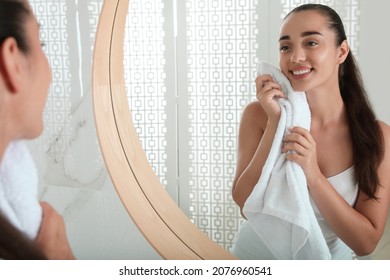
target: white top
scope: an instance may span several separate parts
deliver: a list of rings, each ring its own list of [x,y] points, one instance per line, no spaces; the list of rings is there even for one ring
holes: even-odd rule
[[[237,234],[233,243],[232,253],[241,259],[276,259],[264,244],[252,227],[249,222],[245,220]],[[315,201],[310,200],[317,219],[330,251],[332,255],[332,259],[352,259],[353,255],[352,250],[341,241],[326,222],[319,211],[314,202]],[[337,191],[346,201],[351,206],[355,204],[358,194],[358,187],[354,177],[354,170],[352,166],[346,170],[338,174],[327,179]]]
[[[349,205],[353,206],[357,200],[358,194],[358,186],[355,180],[354,175],[354,170],[352,166],[346,170],[338,174],[331,177],[327,178],[328,180],[336,190],[346,201]],[[339,259],[344,257],[340,256],[341,247],[347,246],[338,238],[334,232],[330,227],[322,216],[317,207],[311,198],[311,203],[319,224],[323,233],[328,246],[332,254],[332,258]],[[349,253],[352,250],[348,249]],[[344,252],[346,249],[344,247]]]

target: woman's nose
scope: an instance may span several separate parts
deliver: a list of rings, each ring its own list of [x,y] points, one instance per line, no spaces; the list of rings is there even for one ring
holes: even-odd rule
[[[290,58],[290,62],[294,63],[298,63],[304,61],[305,61],[306,58],[304,50],[301,48],[295,48],[292,53],[291,57]]]

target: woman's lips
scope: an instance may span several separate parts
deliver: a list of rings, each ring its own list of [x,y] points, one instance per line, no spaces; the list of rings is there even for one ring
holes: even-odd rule
[[[314,69],[310,68],[306,68],[306,67],[304,68],[295,68],[290,71],[290,72],[295,79],[303,79],[307,77],[312,71]]]

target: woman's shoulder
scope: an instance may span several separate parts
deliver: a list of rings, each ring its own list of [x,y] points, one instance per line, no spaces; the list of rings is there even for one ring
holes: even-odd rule
[[[255,118],[258,120],[261,119],[267,121],[268,119],[268,117],[262,106],[260,102],[256,101],[252,101],[245,106],[243,111],[243,115]]]
[[[386,142],[390,141],[390,126],[386,123],[384,121],[378,120],[378,123],[383,135],[384,139],[385,143]]]
[[[378,121],[379,127],[382,133],[383,141],[385,156],[385,158],[387,154],[390,160],[390,127],[386,122],[379,120]]]
[[[265,113],[260,102],[256,101],[253,101],[249,103],[244,107],[244,112],[259,113]]]
[[[252,101],[245,106],[243,111],[241,120],[241,124],[252,127],[256,126],[260,126],[261,128],[265,128],[266,125],[268,120],[268,117],[259,101]]]

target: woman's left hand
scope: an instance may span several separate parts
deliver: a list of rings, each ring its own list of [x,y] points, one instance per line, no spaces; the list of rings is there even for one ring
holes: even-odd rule
[[[317,160],[317,156],[316,143],[309,131],[303,128],[299,127],[294,127],[289,129],[291,133],[285,137],[282,152],[286,153],[287,160],[293,161],[299,164],[302,168],[306,176],[307,182],[309,188],[320,177],[321,173]]]
[[[63,219],[51,205],[45,202],[41,202],[42,212],[43,210],[43,215],[41,227],[39,233],[35,242],[45,255],[48,259],[55,260],[68,260],[75,259],[71,248],[68,241],[66,231],[65,224]]]

